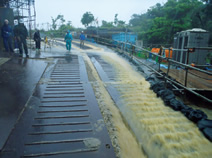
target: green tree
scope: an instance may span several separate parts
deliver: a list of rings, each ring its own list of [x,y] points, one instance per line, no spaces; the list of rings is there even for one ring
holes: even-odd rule
[[[85,13],[84,13],[82,18],[81,21],[82,24],[86,26],[84,27],[88,27],[88,25],[94,21],[94,17],[92,13],[91,12],[87,12]]]
[[[167,40],[167,39],[169,35],[167,32],[167,28],[169,28],[170,24],[165,17],[157,17],[153,20],[153,24],[151,28],[152,29],[150,29],[146,32],[146,36],[148,43],[162,43]]]
[[[118,23],[117,27],[124,27],[125,25],[125,21],[119,20]]]
[[[67,24],[69,26],[71,26],[72,22],[70,21],[68,21]]]
[[[57,21],[60,20],[60,24],[61,22],[62,26],[65,21],[64,16],[60,14],[55,18],[51,17],[52,21],[52,26],[53,30],[56,30],[57,26]]]
[[[68,21],[67,24],[63,24],[59,27],[58,31],[63,32],[67,32],[67,30],[73,31],[76,29],[71,25],[71,21]]]
[[[101,27],[106,28],[110,28],[114,27],[113,22],[108,22],[104,20],[102,20],[102,24]]]
[[[177,32],[197,27],[199,27],[210,31],[210,27],[212,31],[212,14],[211,16],[212,9],[210,3],[212,0],[204,0],[204,3],[199,0],[168,0],[163,6],[159,3],[149,9],[146,13],[140,14],[133,14],[129,22],[130,27],[139,34],[139,39],[143,39],[148,43],[167,43],[172,44],[174,34]]]
[[[139,26],[141,23],[141,17],[142,15],[137,14],[133,14],[131,17],[130,22],[129,20],[129,25],[133,27]]]
[[[118,24],[118,14],[115,14],[114,23],[116,27]]]
[[[163,8],[165,8],[159,3],[158,2],[155,6],[151,7],[149,8],[151,9],[148,9],[147,13],[149,17],[149,18],[153,18],[160,17],[164,16]]]
[[[124,27],[125,23],[125,21],[119,20],[118,19],[118,14],[115,14],[114,21],[114,25],[118,27]]]

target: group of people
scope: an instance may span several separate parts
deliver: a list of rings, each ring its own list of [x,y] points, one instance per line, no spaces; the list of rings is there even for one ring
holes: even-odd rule
[[[26,57],[30,57],[28,55],[28,51],[27,44],[26,40],[28,36],[28,32],[23,22],[23,20],[19,20],[18,24],[15,25],[13,29],[12,28],[9,24],[9,21],[6,19],[5,18],[4,24],[1,29],[1,34],[2,36],[5,49],[6,52],[10,52],[12,53],[14,52],[12,44],[12,40],[14,39],[15,43],[15,45],[16,43],[19,50],[20,54],[21,57],[23,54],[23,48],[21,47],[24,47],[24,51],[26,55]]]
[[[71,44],[73,39],[72,35],[68,29],[66,36],[65,37],[66,44],[66,48],[69,52],[71,49]],[[83,48],[84,46],[85,36],[83,30],[80,35],[80,48]]]
[[[23,20],[19,20],[18,24],[15,25],[13,29],[12,28],[9,24],[9,20],[5,19],[4,24],[1,29],[1,34],[2,36],[5,49],[6,52],[10,52],[12,53],[14,52],[12,44],[12,40],[14,40],[15,46],[16,47],[18,47],[20,55],[18,56],[22,56],[23,54],[23,47],[27,58],[28,56],[29,58],[27,44],[26,40],[28,36],[28,32],[23,22]],[[72,35],[68,29],[66,36],[65,37],[66,44],[66,48],[69,52],[71,49],[71,44],[73,39]],[[37,31],[34,34],[34,39],[36,47],[36,50],[40,50],[41,44],[41,39],[39,30],[35,30]],[[80,48],[83,48],[84,46],[85,36],[83,31],[82,30],[80,37]]]
[[[23,20],[19,20],[19,22],[16,21],[13,30],[12,28],[9,24],[9,21],[6,19],[5,18],[4,24],[1,29],[1,34],[2,36],[5,49],[6,52],[9,52],[14,53],[12,42],[13,39],[16,46],[14,47],[19,49],[20,56],[22,57],[23,53],[23,47],[27,58],[28,57],[29,57],[28,53],[28,49],[26,40],[28,36],[28,32],[27,29],[24,24]],[[41,41],[40,34],[39,30],[36,30],[35,34],[34,32],[34,40],[36,45],[36,49],[40,49],[40,45]]]

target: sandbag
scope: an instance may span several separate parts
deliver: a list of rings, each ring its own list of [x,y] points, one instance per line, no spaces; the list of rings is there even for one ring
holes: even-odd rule
[[[204,130],[202,131],[206,138],[212,142],[212,128],[204,128],[206,129],[202,129]]]
[[[188,119],[196,123],[200,120],[202,119],[206,119],[207,117],[207,116],[203,111],[199,110],[193,110],[189,113],[188,118]]]
[[[150,84],[151,85],[155,84],[156,83],[156,79],[153,77],[150,76],[146,78],[146,82],[147,80]]]
[[[156,83],[151,85],[150,89],[151,89],[156,93],[161,90],[165,89],[165,87],[163,83],[162,82],[158,82]]]
[[[202,130],[205,128],[212,128],[212,120],[204,119],[203,119],[199,121],[198,122],[197,124],[199,129]]]
[[[169,105],[167,106],[169,106],[173,109],[177,111],[180,111],[185,108],[186,105],[185,105],[180,101],[175,98],[174,98],[169,101]]]
[[[175,97],[174,93],[170,90],[166,89],[165,89],[158,91],[157,96],[161,97],[167,106],[168,105],[170,104],[170,100],[174,99]]]
[[[146,81],[155,81],[155,78],[151,76],[148,76],[146,79]]]
[[[181,112],[188,118],[189,114],[193,111],[193,109],[187,106],[185,106],[182,110],[181,108]]]
[[[140,67],[142,66],[138,66],[137,69],[139,71],[143,73],[144,73],[144,70]]]

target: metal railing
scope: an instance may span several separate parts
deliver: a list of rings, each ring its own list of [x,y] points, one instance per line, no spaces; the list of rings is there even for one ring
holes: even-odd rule
[[[166,48],[161,47],[160,50],[160,52],[158,54],[154,53],[149,50],[139,47],[131,43],[124,42],[112,40],[112,39],[103,38],[93,35],[88,35],[91,37],[95,38],[97,43],[98,43],[115,48],[115,49],[119,49],[121,52],[131,56],[133,58],[138,62],[144,65],[165,79],[165,82],[169,81],[170,82],[194,94],[201,98],[210,103],[212,103],[212,100],[195,91],[195,89],[191,88],[187,87],[188,77],[189,70],[193,70],[212,76],[212,72],[208,71],[198,68],[192,66],[188,64],[189,53],[192,51],[191,48],[180,49]],[[156,70],[146,64],[139,58],[135,56],[133,56],[133,51],[142,51],[139,53],[147,53],[152,55],[153,56],[158,58],[158,70]],[[185,73],[184,84],[181,84],[168,77],[169,76],[170,68],[171,66],[178,67],[179,67],[186,72]],[[183,51],[187,53],[187,55],[186,64],[176,61],[171,58],[170,57],[170,53],[171,49],[173,51]],[[161,72],[161,67],[160,69],[161,63],[162,61],[166,61],[168,65],[168,68],[166,73]],[[164,51],[165,50],[169,50],[169,55],[168,57],[162,56],[162,51]],[[212,50],[212,48],[207,47],[207,50]],[[199,49],[203,49],[205,48],[201,48]]]

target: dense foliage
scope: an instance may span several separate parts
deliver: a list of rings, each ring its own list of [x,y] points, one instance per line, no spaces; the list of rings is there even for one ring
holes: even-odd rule
[[[118,18],[118,14],[115,14],[114,21],[108,22],[104,20],[102,20],[102,24],[100,28],[114,29],[119,28],[125,28],[126,26],[125,21],[119,20]]]
[[[50,26],[51,26],[50,29],[46,30],[40,30],[41,33],[46,36],[54,38],[55,37],[64,37],[66,33],[68,30],[71,31],[76,31],[76,27],[75,29],[72,25],[72,22],[70,21],[65,22],[67,21],[64,18],[64,16],[59,14],[56,18],[53,18],[52,16],[52,22]]]
[[[181,31],[194,28],[201,28],[212,32],[212,0],[201,0],[203,1],[195,0],[168,0],[163,6],[159,3],[149,9],[146,13],[140,14],[133,14],[129,23],[129,27],[131,27],[134,31],[138,33],[140,39],[144,40],[146,43],[159,44],[163,44],[172,43],[174,34]],[[212,43],[211,39],[210,44]]]
[[[91,24],[94,20],[94,17],[92,13],[88,12],[86,12],[85,14],[84,12],[82,19],[81,18],[81,23],[86,27],[88,27],[90,23]]]
[[[108,22],[103,19],[102,24],[99,28],[99,30],[103,29],[104,30],[132,30],[138,34],[138,38],[144,41],[144,43],[153,44],[172,44],[174,34],[181,31],[194,28],[201,28],[206,30],[210,32],[211,36],[210,41],[210,45],[212,45],[212,0],[169,0],[164,4],[157,3],[155,6],[149,8],[146,13],[138,14],[133,14],[130,20],[128,25],[123,21],[118,19],[118,14],[115,14],[114,21],[110,21]],[[52,18],[52,29],[48,32],[56,36],[64,36],[64,34],[67,30],[74,31],[78,30],[72,26],[70,21],[65,24],[65,21],[63,15],[59,15],[55,18]],[[87,12],[83,14],[81,21],[83,25],[88,28],[93,27],[97,29],[96,27],[92,25],[96,22],[93,13]]]

